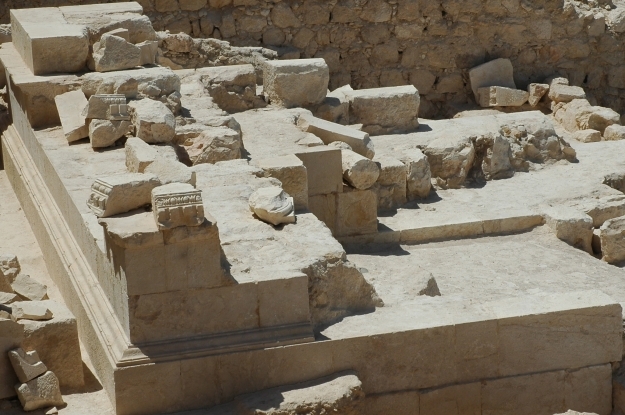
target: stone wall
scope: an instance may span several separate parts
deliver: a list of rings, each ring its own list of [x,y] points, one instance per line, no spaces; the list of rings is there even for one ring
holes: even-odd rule
[[[421,116],[449,115],[449,107],[459,107],[472,102],[466,69],[497,57],[511,58],[515,68],[515,80],[520,88],[554,74],[567,76],[573,85],[584,86],[591,100],[621,112],[625,106],[625,47],[621,33],[625,30],[625,5],[606,4],[607,0],[574,1],[570,0],[326,0],[139,0],[157,30],[181,31],[196,37],[213,37],[227,40],[238,46],[262,46],[274,48],[284,57],[325,57],[332,72],[331,89],[350,82],[355,89],[413,83],[422,95]],[[7,7],[58,5],[64,1],[9,0],[0,5],[0,23],[8,20]],[[81,3],[77,0],[63,3]]]

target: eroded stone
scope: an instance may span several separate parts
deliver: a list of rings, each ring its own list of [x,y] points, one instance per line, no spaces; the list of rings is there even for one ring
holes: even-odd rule
[[[295,210],[293,200],[282,188],[274,186],[257,189],[249,198],[249,205],[250,209],[258,218],[275,226],[282,224],[295,223]]]

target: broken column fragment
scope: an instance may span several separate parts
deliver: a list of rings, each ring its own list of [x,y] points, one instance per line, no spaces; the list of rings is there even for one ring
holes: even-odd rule
[[[275,186],[271,186],[258,189],[249,197],[249,205],[250,209],[258,218],[275,226],[288,223],[294,223],[296,219],[293,198],[288,195],[282,188]]]
[[[284,156],[259,160],[257,164],[264,172],[265,177],[271,177],[280,180],[283,190],[293,197],[295,209],[306,209],[308,206],[308,185],[307,170],[302,161],[295,155]]]
[[[9,359],[16,374],[20,382],[25,383],[43,374],[48,370],[45,364],[41,361],[37,352],[35,351],[25,352],[21,347],[8,352]]]
[[[380,174],[379,169],[376,163],[350,150],[341,150],[343,175],[344,180],[355,188],[363,190],[368,189],[376,182]]]
[[[329,82],[329,69],[324,59],[316,58],[314,59],[276,60],[266,61],[263,71],[263,87],[264,93],[271,103],[287,108],[298,107],[305,107],[320,104],[326,96]]]
[[[68,142],[76,141],[87,137],[89,133],[89,129],[86,123],[86,118],[83,114],[83,110],[87,105],[87,99],[82,91],[78,90],[58,95],[54,98],[61,122],[64,134]]]
[[[312,116],[307,114],[302,114],[298,120],[298,125],[302,130],[313,134],[317,136],[327,145],[338,141],[343,142],[349,145],[353,151],[369,159],[373,158],[375,154],[373,143],[366,132],[360,131],[350,127],[341,125],[318,118]]]
[[[28,382],[16,386],[16,391],[19,399],[25,411],[31,411],[36,409],[54,406],[60,406],[65,404],[62,398],[58,379],[51,370]]]
[[[164,103],[150,99],[144,99],[136,101],[131,101],[129,105],[133,123],[136,130],[135,135],[140,138],[149,143],[167,143],[172,141],[175,136],[175,128],[176,124],[174,115]]]
[[[527,102],[529,95],[530,94],[526,91],[496,86],[491,87],[478,88],[479,101],[480,107],[493,107],[500,106],[504,107],[513,106],[521,106]]]
[[[100,40],[93,45],[93,51],[94,67],[97,72],[104,72],[128,69],[141,65],[141,49],[123,38],[113,33],[104,33]]]
[[[474,94],[476,102],[480,101],[478,89],[487,87],[498,86],[512,89],[516,89],[513,77],[513,66],[510,59],[500,58],[485,63],[473,68],[469,72],[470,83]]]
[[[152,207],[155,220],[159,230],[169,229],[182,226],[200,226],[205,220],[201,191],[195,189],[192,185],[184,183],[172,183],[154,188],[151,193]]]
[[[141,207],[150,204],[151,200],[151,193],[153,189],[161,184],[157,176],[149,173],[126,173],[122,174],[98,179],[92,184],[91,193],[87,204],[97,217],[106,217],[130,211]]]

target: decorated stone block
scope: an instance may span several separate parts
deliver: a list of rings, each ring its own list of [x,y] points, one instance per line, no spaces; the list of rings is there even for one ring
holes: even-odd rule
[[[162,230],[183,226],[200,226],[204,221],[204,209],[202,201],[201,191],[196,189],[191,185],[183,183],[173,183],[155,188],[152,192],[152,206],[155,220],[159,229]]]

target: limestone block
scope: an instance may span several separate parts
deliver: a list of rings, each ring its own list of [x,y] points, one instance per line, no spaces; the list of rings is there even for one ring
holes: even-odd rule
[[[50,320],[53,316],[52,312],[43,301],[19,301],[11,304],[12,316],[17,320],[27,319],[30,320]]]
[[[587,100],[583,99],[575,99],[555,111],[554,116],[568,131],[573,132],[579,130],[590,129],[594,129],[603,133],[608,126],[615,124],[620,124],[620,117],[618,113],[608,108],[595,106],[591,106]]]
[[[482,414],[481,407],[481,383],[470,383],[466,384],[455,385],[426,391],[420,394],[419,401],[419,415],[432,415],[469,414],[473,415]]]
[[[7,305],[17,301],[20,301],[20,297],[16,294],[14,293],[4,292],[0,291],[0,304],[5,305]]]
[[[595,142],[601,141],[601,132],[597,130],[591,129],[586,129],[584,130],[579,130],[573,133],[573,138],[578,141],[586,143]]]
[[[471,69],[469,72],[470,83],[475,97],[476,102],[479,102],[479,96],[478,89],[486,87],[497,86],[514,89],[516,88],[513,77],[513,67],[511,61],[508,59],[500,58],[480,65]]]
[[[131,101],[129,105],[132,117],[132,121],[136,129],[136,136],[149,143],[164,143],[171,142],[175,136],[175,118],[172,112],[162,102],[150,99],[143,99],[138,101]]]
[[[536,107],[542,98],[548,93],[549,89],[549,84],[531,83],[528,87],[529,96],[528,101],[532,107]]]
[[[406,166],[406,196],[408,201],[427,198],[431,189],[431,179],[432,175],[428,159],[424,153],[417,148],[404,151],[400,160]]]
[[[45,364],[40,359],[36,351],[25,352],[21,347],[8,352],[9,359],[20,382],[25,383],[44,373],[48,370]]]
[[[371,190],[354,190],[345,185],[343,193],[337,194],[336,223],[336,236],[349,236],[369,234],[377,232],[377,196],[375,192]]]
[[[155,161],[158,156],[158,151],[143,140],[136,137],[130,137],[126,142],[125,146],[126,164],[128,171],[132,173],[143,173],[150,164]]]
[[[613,188],[614,189],[619,191],[625,193],[625,173],[621,172],[619,173],[614,173],[606,175],[602,183]]]
[[[350,150],[341,150],[343,175],[344,180],[355,188],[362,190],[369,189],[377,180],[380,173],[379,168],[375,162]]]
[[[566,407],[579,412],[590,412],[602,415],[610,415],[612,411],[612,369],[610,364],[588,367],[577,370],[567,372],[565,379],[565,405]]]
[[[621,216],[613,219],[608,220],[602,225],[600,229],[601,251],[603,256],[601,260],[611,263],[616,263],[625,260],[625,216]]]
[[[407,189],[407,166],[399,160],[388,156],[377,156],[372,160],[378,165],[380,172],[375,188],[378,196],[378,208],[379,210],[396,208],[406,203],[407,199],[406,193]]]
[[[196,70],[196,74],[200,74],[200,79],[206,90],[216,104],[222,109],[230,113],[239,112],[256,107],[265,106],[256,95],[256,82],[257,76],[254,66],[250,64],[245,65],[236,65],[207,68],[203,68]]]
[[[348,415],[358,413],[358,406],[365,397],[361,382],[353,372],[344,372],[298,384],[282,386],[275,388],[236,397],[235,402],[238,414],[245,415],[272,415],[310,413],[331,413],[339,415]]]
[[[308,284],[308,276],[302,272],[294,271],[276,271],[272,270],[267,272],[270,279],[263,279],[258,281],[258,308],[260,327],[273,327],[281,325],[297,323],[310,323]]]
[[[126,105],[126,96],[123,94],[95,94],[90,97],[87,104],[84,108],[82,114],[85,118],[105,120],[110,119],[111,113],[111,105]]]
[[[281,187],[274,186],[257,189],[249,198],[249,208],[258,218],[275,226],[286,223],[294,223],[296,219],[293,198],[288,195]]]
[[[455,188],[459,187],[464,182],[471,167],[472,167],[475,155],[475,150],[472,142],[469,137],[456,137],[449,136],[436,139],[429,143],[424,150],[429,162],[432,176],[437,179],[437,183],[442,187]]]
[[[349,102],[342,93],[339,95],[335,95],[332,93],[328,93],[324,101],[312,110],[315,116],[324,120],[336,123],[343,125],[347,125],[349,122]]]
[[[9,283],[21,272],[21,267],[18,259],[16,255],[10,254],[0,255],[0,276],[3,276]]]
[[[493,107],[500,106],[504,107],[511,106],[515,107],[517,106],[521,106],[526,103],[529,97],[529,92],[521,90],[514,89],[496,86],[492,86],[494,87],[478,88],[479,102],[480,106],[485,107]]]
[[[19,399],[25,411],[31,411],[36,409],[54,406],[60,406],[65,404],[62,398],[58,379],[53,372],[49,371],[41,376],[23,384],[16,386],[16,391]]]
[[[240,159],[242,155],[243,143],[240,132],[227,127],[212,127],[204,130],[197,137],[185,139],[183,146],[192,164],[195,165],[207,163],[214,164],[220,161],[224,161]]]
[[[334,235],[336,230],[337,197],[337,193],[333,193],[329,194],[322,194],[308,197],[308,209],[322,222],[323,222]]]
[[[124,136],[129,133],[131,125],[130,121],[115,121],[95,119],[89,123],[89,136],[92,148],[103,148],[111,146],[115,144],[115,142]]]
[[[154,67],[111,72],[94,72],[88,73],[82,76],[82,90],[88,98],[95,94],[123,94],[128,98],[134,98],[140,93],[147,96],[152,96],[156,91],[161,96],[168,96],[175,92],[180,92],[180,79],[171,69],[164,67],[158,66]]]
[[[592,254],[593,221],[590,216],[576,209],[564,206],[550,207],[545,212],[546,223],[552,230],[559,239],[573,246]]]
[[[614,141],[621,140],[625,139],[625,126],[617,124],[613,124],[606,127],[604,131],[604,141]]]
[[[418,127],[418,116],[420,101],[419,93],[415,87],[411,85],[403,86],[344,91],[350,102],[350,123],[363,124],[363,131],[373,135],[411,131]]]
[[[108,33],[103,35],[98,43],[94,44],[94,48],[93,57],[96,72],[104,72],[115,71],[133,68],[140,65],[142,52],[139,47],[118,36]]]
[[[20,347],[23,339],[23,334],[24,330],[22,325],[10,319],[6,319],[0,318],[0,400],[15,396],[15,391],[14,386],[18,380],[8,357],[8,352],[13,349]]]
[[[156,57],[158,50],[158,41],[148,40],[135,45],[140,49],[140,56],[139,65],[143,66],[144,65],[154,65],[156,62]]]
[[[294,155],[284,156],[259,160],[257,164],[264,172],[265,177],[271,177],[280,180],[283,190],[293,197],[294,205],[296,210],[308,208],[308,185],[307,170],[302,161]]]
[[[295,107],[304,107],[322,103],[326,95],[329,82],[329,69],[324,59],[317,58],[315,59],[277,60],[266,61],[263,71],[263,90],[265,95],[271,103],[288,108]]]
[[[126,173],[98,179],[92,184],[91,193],[87,204],[97,217],[107,217],[134,210],[151,203],[151,193],[153,189],[161,184],[158,175],[147,173]]]
[[[499,134],[494,136],[492,147],[488,148],[482,162],[482,170],[486,180],[496,180],[509,178],[514,175],[514,170],[511,161],[511,145],[508,139]]]
[[[419,405],[420,395],[418,391],[404,391],[402,392],[379,394],[380,395],[367,394],[366,398],[362,404],[362,409],[358,414],[375,415],[388,415],[389,408],[393,408],[393,415],[420,415],[418,411]]]
[[[37,9],[11,9],[12,38],[13,43],[28,67],[34,75],[42,75],[54,73],[69,73],[81,71],[85,68],[89,51],[89,43],[87,27],[79,24],[68,24],[59,9],[53,8],[41,8]]]
[[[184,183],[172,183],[152,189],[152,208],[155,220],[159,230],[169,229],[181,226],[200,226],[205,220],[201,191],[195,189],[192,185]]]
[[[25,300],[38,301],[44,300],[48,298],[47,291],[47,286],[38,282],[26,274],[20,273],[13,281],[11,284],[13,291]]]
[[[195,186],[196,180],[196,176],[195,172],[185,165],[175,160],[159,158],[150,164],[145,168],[145,173],[155,175],[160,183],[163,185],[171,183],[187,183]]]
[[[76,141],[88,137],[89,131],[85,118],[82,114],[83,110],[87,105],[86,97],[82,91],[78,90],[58,95],[54,98],[61,122],[64,134],[68,142]]]
[[[329,148],[324,146],[310,148],[305,151],[295,154],[303,163],[307,170],[308,186],[309,196],[341,192],[343,187],[343,180],[341,150]]]
[[[562,102],[569,102],[575,99],[585,99],[586,95],[583,88],[574,86],[559,84],[554,84],[550,87],[548,95],[551,100],[557,103]]]
[[[334,142],[343,142],[349,145],[353,151],[367,158],[372,159],[375,154],[374,146],[367,133],[355,129],[350,127],[323,120],[303,113],[298,120],[298,125],[302,130],[313,134],[317,136],[327,145]]]

